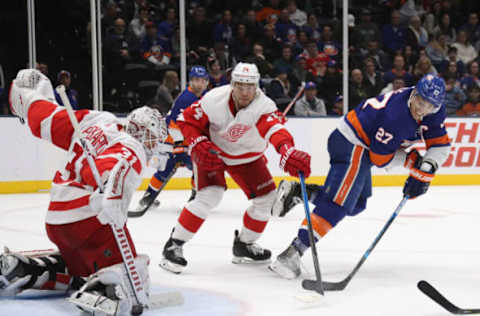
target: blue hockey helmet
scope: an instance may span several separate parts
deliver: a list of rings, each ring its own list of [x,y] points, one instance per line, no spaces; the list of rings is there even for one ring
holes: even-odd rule
[[[421,78],[418,82],[416,86],[416,90],[419,95],[425,100],[432,104],[438,112],[444,102],[446,91],[445,85],[445,81],[441,77],[431,74],[427,74]]]
[[[189,76],[190,79],[194,77],[203,78],[208,79],[209,76],[206,70],[203,66],[195,65],[190,69]]]

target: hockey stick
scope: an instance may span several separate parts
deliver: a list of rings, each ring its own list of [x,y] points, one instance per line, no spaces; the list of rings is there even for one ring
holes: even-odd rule
[[[138,315],[142,314],[144,307],[148,307],[148,299],[141,279],[136,267],[132,251],[127,239],[127,236],[123,227],[117,227],[113,224],[109,224],[113,233],[118,247],[122,257],[123,261],[137,304],[136,306],[132,307],[132,315]],[[59,85],[56,90],[62,101],[67,112],[73,127],[75,136],[79,139],[82,147],[86,154],[87,161],[101,194],[104,190],[104,188],[100,175],[93,159],[93,154],[87,143],[82,136],[78,121],[73,111],[72,107],[66,94],[64,85]]]
[[[322,281],[317,252],[316,247],[310,215],[309,202],[305,182],[305,178],[303,173],[299,171],[300,184],[302,192],[305,213],[308,226],[308,232],[309,240],[311,248],[312,256],[313,261],[315,270],[316,280],[303,279],[302,283],[302,287],[307,290],[311,290],[316,292],[324,296],[324,289]]]
[[[422,280],[417,283],[418,289],[438,304],[448,311],[453,314],[465,315],[470,314],[480,314],[480,309],[466,309],[460,308],[453,304],[440,293],[430,284],[426,281]]]
[[[140,211],[128,211],[128,217],[133,218],[137,218],[143,216],[150,208],[153,204],[160,193],[171,178],[175,173],[178,167],[174,167],[166,179],[158,190],[154,192],[152,197],[148,204]]]
[[[409,198],[408,196],[404,196],[402,200],[393,213],[373,242],[370,247],[366,250],[362,257],[350,274],[343,280],[339,282],[323,282],[324,287],[325,291],[339,291],[344,290],[350,281],[360,268],[366,260],[386,231],[393,222],[396,217],[403,207]]]
[[[286,115],[289,111],[291,108],[296,102],[303,92],[304,90],[305,85],[303,84],[302,83],[301,87],[297,93],[291,101],[287,106],[283,112],[283,116],[287,116]]]

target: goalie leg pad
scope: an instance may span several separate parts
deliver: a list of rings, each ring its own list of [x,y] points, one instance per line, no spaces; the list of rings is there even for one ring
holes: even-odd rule
[[[137,303],[134,291],[130,284],[127,272],[123,263],[101,269],[96,273],[90,276],[86,284],[78,291],[72,294],[68,300],[83,311],[93,314],[98,313],[103,313],[110,316],[119,316],[130,315],[134,313],[133,309]],[[139,274],[143,283],[143,287],[149,296],[150,280],[148,270],[149,259],[147,255],[138,255],[135,259],[135,263]]]
[[[80,287],[83,283],[81,279],[69,276],[63,259],[59,253],[52,250],[44,251],[22,252],[12,252],[6,247],[4,252],[0,257],[0,296],[13,296],[26,289],[62,290],[67,291],[70,287],[75,286]]]

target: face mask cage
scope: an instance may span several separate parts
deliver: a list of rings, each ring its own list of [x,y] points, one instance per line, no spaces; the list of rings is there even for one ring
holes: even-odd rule
[[[158,144],[166,139],[168,135],[168,131],[164,117],[157,111],[149,109],[149,111],[147,111],[136,113],[132,113],[128,120],[126,128],[126,132],[143,144],[148,154],[152,154],[157,151]]]

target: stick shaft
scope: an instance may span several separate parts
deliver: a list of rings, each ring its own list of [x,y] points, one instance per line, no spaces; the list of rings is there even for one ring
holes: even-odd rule
[[[320,268],[318,260],[318,256],[314,237],[310,214],[309,204],[305,181],[305,178],[302,172],[299,172],[300,183],[301,187],[305,213],[308,226],[308,232],[310,244],[315,271],[317,281],[319,293],[323,295],[324,292],[323,287]]]
[[[304,90],[304,86],[303,84],[295,96],[287,106],[284,111],[283,114],[285,117],[286,115],[294,104],[295,104],[298,99],[302,94]]]
[[[394,212],[383,227],[382,229],[376,237],[374,241],[362,256],[360,260],[355,267],[345,279],[339,282],[324,282],[325,290],[330,291],[334,291],[343,290],[360,268],[378,243],[399,213],[409,198],[406,195],[402,200],[397,207]]]

